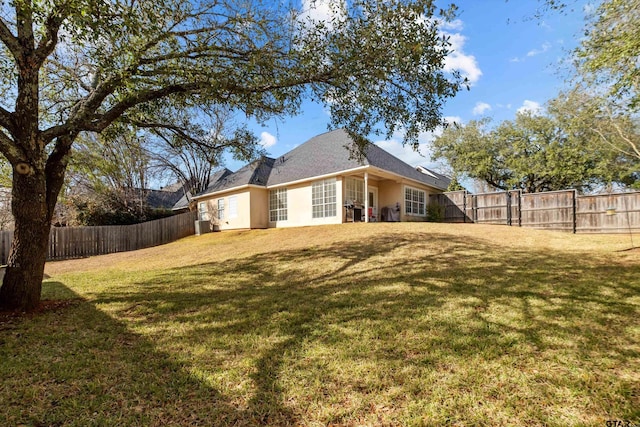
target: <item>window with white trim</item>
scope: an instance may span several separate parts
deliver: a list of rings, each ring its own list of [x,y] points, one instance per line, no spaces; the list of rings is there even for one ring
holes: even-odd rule
[[[228,214],[229,219],[236,218],[237,218],[238,214],[238,207],[237,196],[230,196],[229,199],[229,204],[228,208],[229,212],[229,216]]]
[[[287,192],[286,187],[282,189],[278,189],[270,190],[269,197],[269,218],[271,222],[280,221],[286,221],[288,216],[287,207]]]
[[[209,217],[207,209],[207,202],[198,202],[198,219],[201,221],[205,221],[209,220]]]
[[[332,178],[312,183],[312,218],[336,217],[336,178]]]
[[[225,207],[224,199],[222,198],[223,199],[218,199],[217,206],[217,217],[219,220],[223,220],[224,219]]]
[[[405,187],[405,213],[409,215],[426,216],[426,193],[425,191],[410,187]]]
[[[345,178],[345,200],[349,202],[355,204],[364,204],[364,181],[354,178]]]

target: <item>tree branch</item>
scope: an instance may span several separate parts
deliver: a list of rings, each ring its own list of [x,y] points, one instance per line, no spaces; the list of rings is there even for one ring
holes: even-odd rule
[[[0,39],[3,43],[9,50],[16,61],[20,60],[22,56],[22,48],[19,42],[17,37],[13,35],[13,34],[8,27],[4,19],[0,18]]]
[[[58,33],[62,24],[69,14],[69,3],[66,2],[58,8],[54,6],[44,25],[45,32],[36,49],[35,53],[36,63],[40,66],[49,55],[54,51],[58,41]]]
[[[15,130],[15,125],[14,114],[6,110],[0,106],[0,126],[6,129],[9,133],[13,134]]]
[[[0,130],[0,151],[7,159],[11,164],[15,164],[20,161],[25,157],[21,151],[16,145],[14,141],[4,132]]]

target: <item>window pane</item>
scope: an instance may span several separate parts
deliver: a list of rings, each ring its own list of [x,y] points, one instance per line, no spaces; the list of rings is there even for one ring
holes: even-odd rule
[[[224,219],[224,208],[225,210],[224,203],[224,199],[219,199],[218,202],[218,219],[220,219],[220,220]]]
[[[282,221],[287,220],[287,192],[286,188],[282,189],[271,190],[269,196],[270,200],[269,209],[270,209],[269,214],[270,221]]]

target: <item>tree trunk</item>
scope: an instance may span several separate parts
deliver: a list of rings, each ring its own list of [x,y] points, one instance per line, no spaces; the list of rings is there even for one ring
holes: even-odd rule
[[[30,311],[36,309],[40,302],[43,276],[48,247],[50,227],[53,208],[49,209],[47,201],[47,183],[45,172],[31,169],[29,174],[14,173],[12,196],[12,210],[15,221],[15,230],[3,284],[0,288],[0,305],[11,310]]]

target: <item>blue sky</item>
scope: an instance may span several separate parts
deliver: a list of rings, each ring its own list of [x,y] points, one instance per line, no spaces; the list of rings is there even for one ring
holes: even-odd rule
[[[523,108],[536,109],[555,96],[565,85],[569,68],[565,65],[571,49],[575,47],[583,33],[584,19],[583,1],[579,1],[566,13],[549,13],[540,19],[533,18],[539,3],[533,0],[460,0],[455,2],[459,7],[459,19],[448,25],[446,30],[450,35],[454,52],[448,59],[447,66],[459,70],[472,82],[470,91],[464,90],[448,101],[443,110],[444,116],[462,123],[485,116],[490,116],[496,121],[513,119],[517,111]],[[260,137],[268,154],[274,157],[281,155],[314,136],[326,131],[330,118],[322,105],[305,102],[299,116],[269,121],[264,126],[252,125],[252,129]],[[407,147],[402,147],[400,137],[384,141],[372,138],[375,143],[413,166],[422,165],[439,169],[429,158],[429,142],[434,136],[426,133],[421,139],[421,151],[424,157]],[[234,171],[243,165],[228,159],[225,165]],[[321,16],[323,4],[333,0],[317,0],[318,9],[316,13]]]

